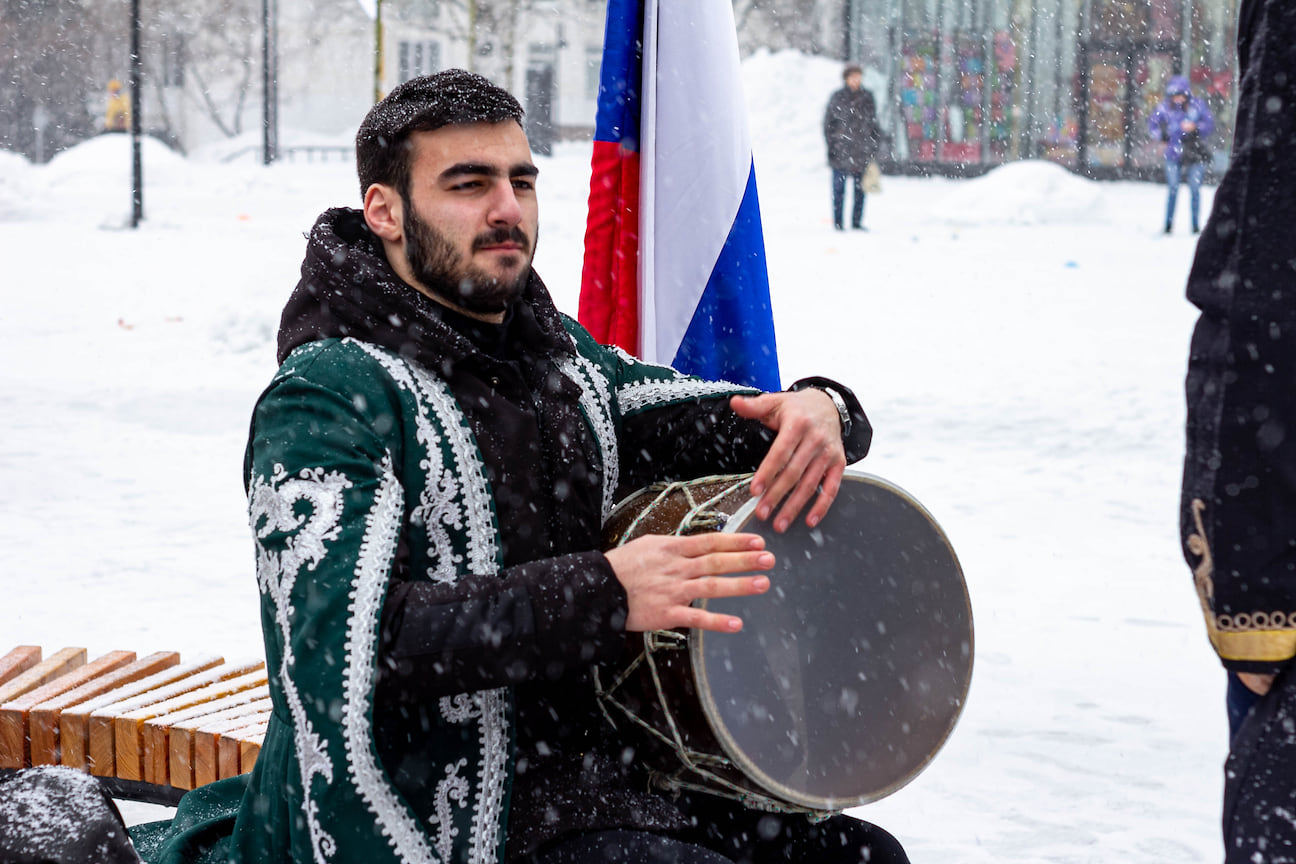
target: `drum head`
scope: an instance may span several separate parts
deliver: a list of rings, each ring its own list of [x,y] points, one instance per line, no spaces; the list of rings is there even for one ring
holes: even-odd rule
[[[692,631],[690,641],[693,671],[703,707],[726,754],[754,781],[779,798],[815,809],[835,810],[876,800],[897,790],[918,775],[944,743],[962,710],[970,681],[973,658],[971,609],[960,566],[943,532],[922,506],[901,489],[871,475],[848,471],[833,507],[817,529],[808,529],[801,518],[782,536],[754,517],[754,498],[737,511],[723,530],[761,534],[776,557],[770,589],[765,595],[705,601],[707,609],[743,617],[745,627],[738,635]]]

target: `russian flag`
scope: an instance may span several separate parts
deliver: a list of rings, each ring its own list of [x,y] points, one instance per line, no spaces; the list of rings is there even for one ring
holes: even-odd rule
[[[668,364],[685,373],[776,391],[781,387],[751,144],[746,121],[731,0],[609,0],[595,135],[579,320],[599,341],[617,345],[647,361]]]

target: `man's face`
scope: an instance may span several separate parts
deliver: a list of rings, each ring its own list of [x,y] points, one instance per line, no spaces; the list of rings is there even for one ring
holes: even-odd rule
[[[852,90],[856,90],[860,89],[862,82],[862,74],[858,72],[850,72],[845,78],[846,85]]]
[[[453,126],[412,135],[410,190],[403,198],[405,256],[412,274],[424,289],[466,311],[486,316],[501,313],[522,293],[527,281],[538,233],[537,173],[523,129],[514,121]]]

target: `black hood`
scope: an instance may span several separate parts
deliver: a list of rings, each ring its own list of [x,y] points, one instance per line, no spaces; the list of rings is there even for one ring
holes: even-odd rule
[[[389,265],[381,242],[366,225],[361,211],[349,208],[332,208],[321,214],[309,234],[300,280],[282,312],[277,347],[277,362],[282,363],[295,347],[320,339],[350,337],[384,346],[431,368],[445,355],[461,356],[475,351],[471,342],[443,320],[446,308],[402,280]],[[560,316],[539,276],[532,270],[521,301],[508,311],[514,327],[523,334],[532,351],[544,353],[575,353]]]

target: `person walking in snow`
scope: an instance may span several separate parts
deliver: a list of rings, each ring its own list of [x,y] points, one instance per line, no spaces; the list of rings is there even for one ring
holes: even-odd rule
[[[603,553],[599,531],[616,493],[658,479],[756,470],[757,514],[781,531],[802,514],[814,526],[832,504],[846,464],[865,456],[872,435],[866,416],[847,387],[816,377],[775,394],[689,377],[597,344],[579,324],[558,312],[531,263],[538,230],[537,175],[515,98],[476,75],[451,69],[402,84],[371,110],[356,136],[363,209],[328,209],[311,230],[300,281],[284,309],[277,347],[281,367],[254,410],[245,463],[275,713],[253,773],[188,792],[172,825],[137,832],[152,862],[181,862],[216,851],[242,862],[475,861],[545,864],[661,860],[698,864],[761,860],[832,864],[905,864],[904,850],[886,831],[843,814],[822,822],[750,810],[720,797],[654,792],[646,769],[608,729],[596,699],[590,667],[627,651],[625,633],[679,627],[733,633],[741,621],[691,605],[697,598],[762,594],[773,559],[757,535],[649,536]]]
[[[1190,273],[1186,296],[1201,312],[1192,337],[1186,382],[1187,438],[1180,519],[1185,556],[1193,572],[1209,638],[1227,671],[1230,750],[1225,769],[1223,818],[1226,864],[1296,861],[1296,669],[1296,404],[1296,184],[1296,164],[1289,158],[1296,136],[1296,8],[1283,0],[1242,0],[1238,20],[1239,93],[1231,162],[1219,186]]]
[[[832,212],[834,228],[842,231],[846,179],[853,180],[853,202],[851,228],[865,231],[863,223],[865,200],[863,177],[869,165],[876,157],[879,145],[875,101],[871,93],[862,86],[862,70],[858,65],[848,64],[843,71],[844,86],[833,93],[826,108],[823,124],[828,160],[832,173]]]
[[[1188,79],[1182,76],[1173,76],[1167,84],[1164,97],[1148,119],[1149,135],[1165,143],[1164,166],[1168,192],[1164,229],[1165,234],[1172,233],[1178,190],[1182,181],[1187,183],[1190,196],[1191,230],[1195,235],[1199,230],[1200,190],[1211,154],[1208,142],[1214,130],[1214,118],[1206,102],[1192,95]]]

